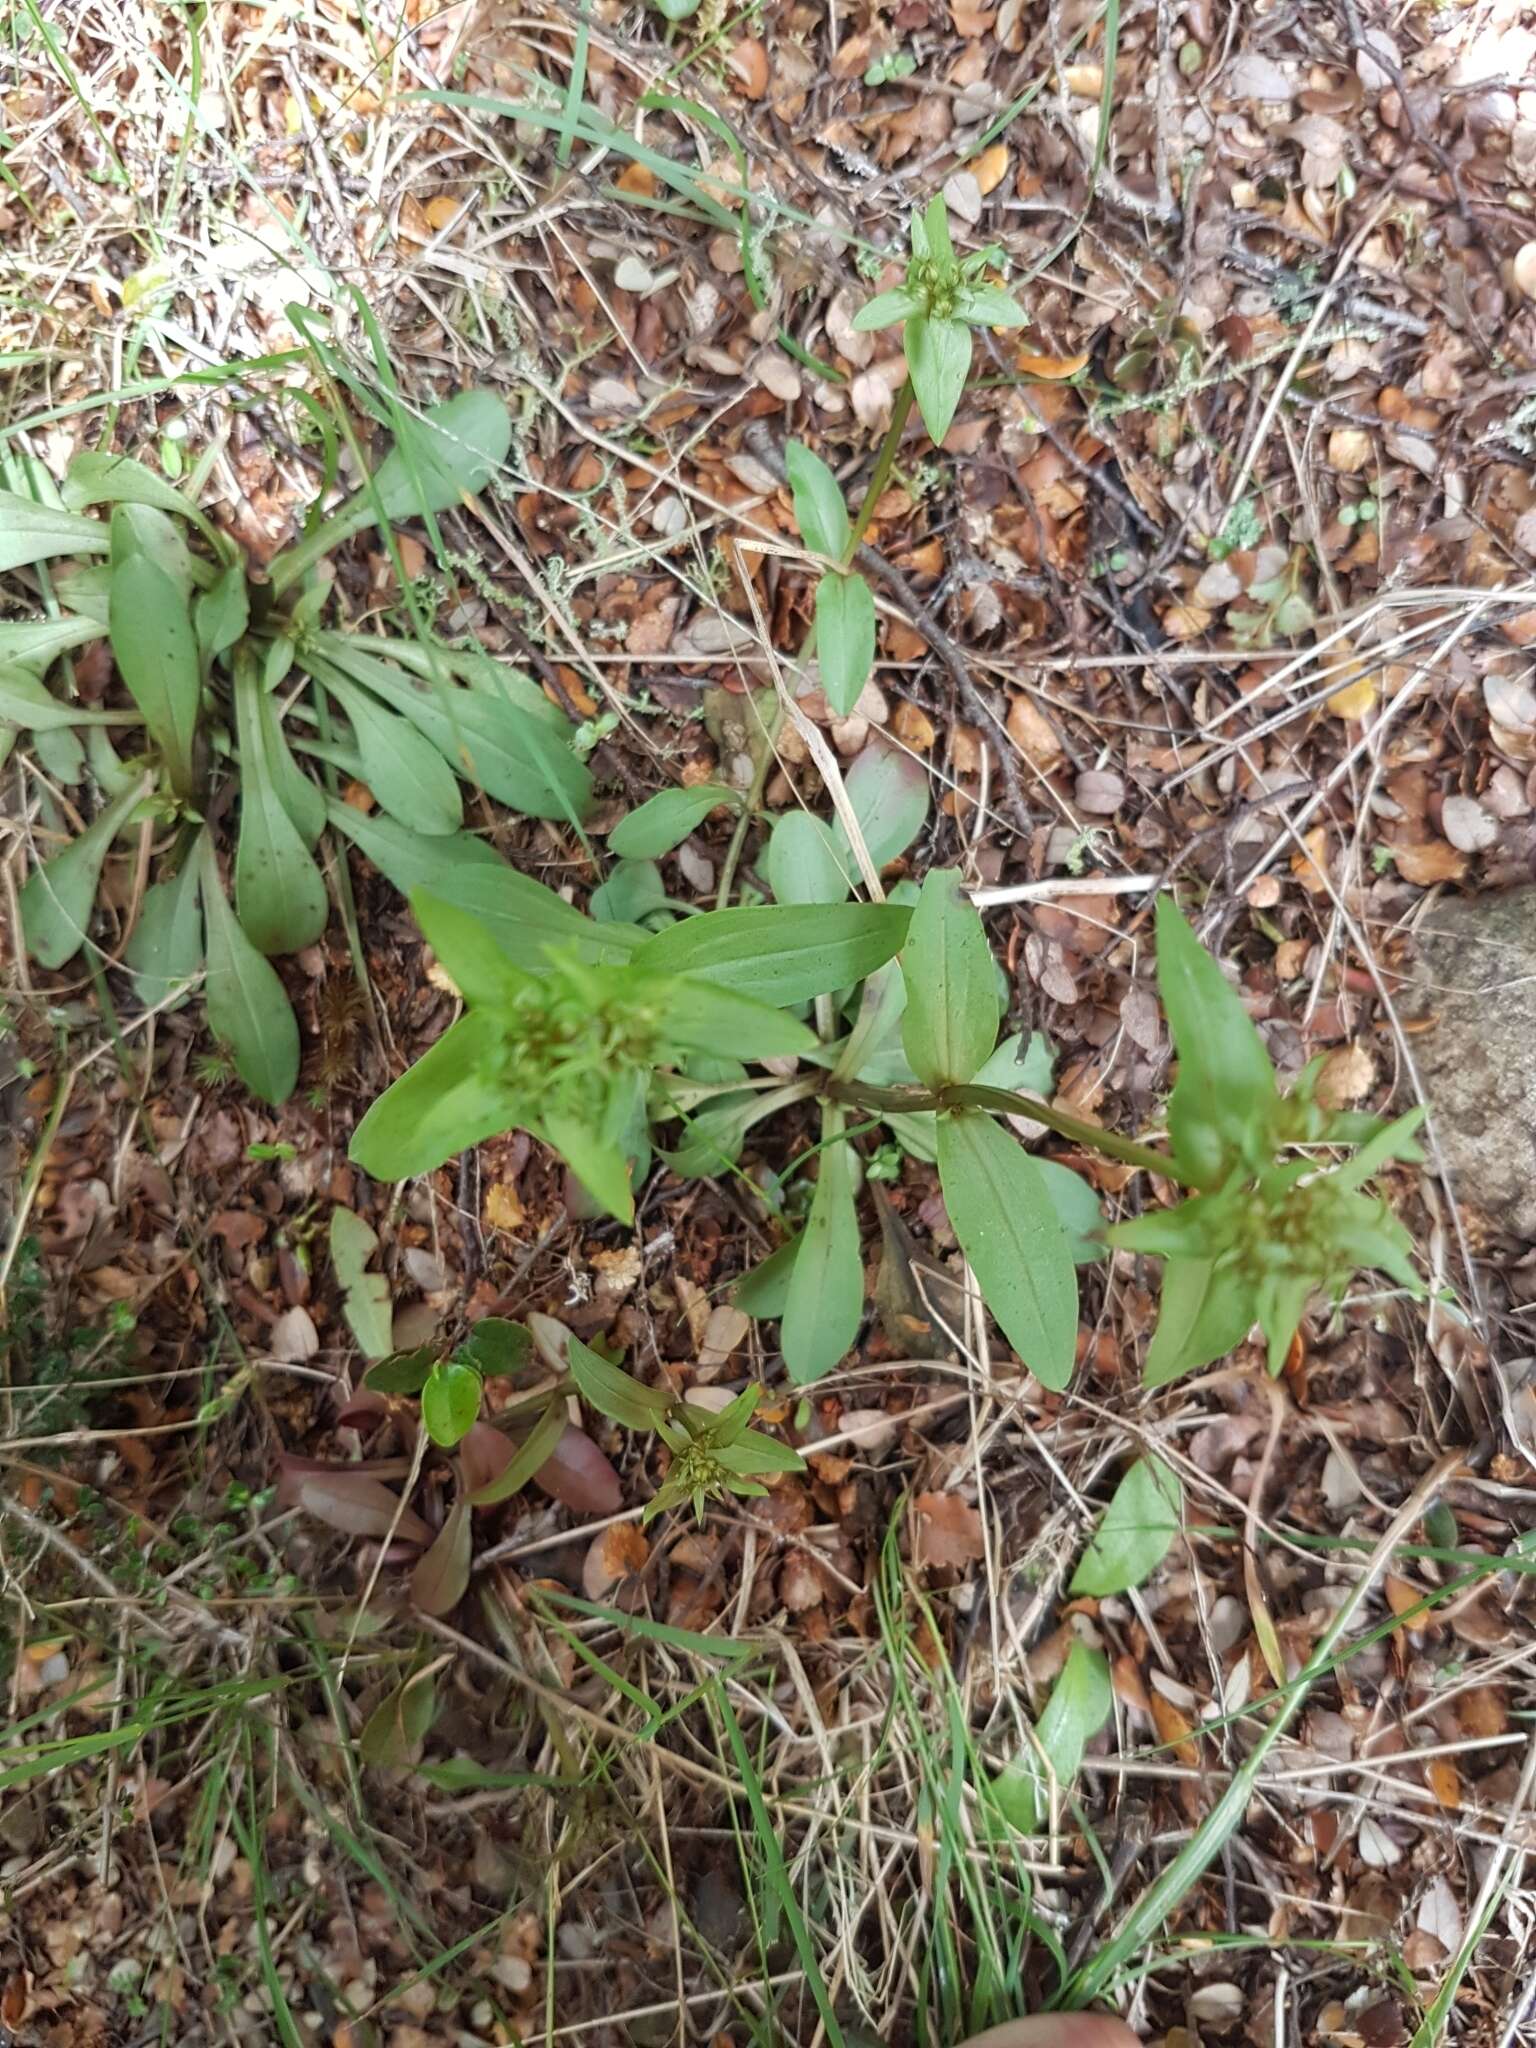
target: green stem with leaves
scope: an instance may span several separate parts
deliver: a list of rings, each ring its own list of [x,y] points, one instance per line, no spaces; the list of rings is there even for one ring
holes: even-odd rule
[[[884,1087],[853,1080],[833,1079],[825,1091],[837,1101],[876,1112],[923,1113],[975,1108],[1028,1118],[1100,1154],[1182,1185],[1193,1185],[1167,1152],[1112,1133],[1032,1096],[984,1085],[951,1086],[938,1091],[899,1087]]]
[[[880,446],[873,471],[838,565],[843,572],[850,569],[888,484],[915,395],[910,376],[898,392],[889,423]],[[716,908],[724,909],[728,904],[748,832],[759,810],[774,755],[773,746],[783,714],[777,705],[764,726],[764,742],[747,796],[739,814],[722,865]],[[803,670],[815,650],[816,630],[813,622],[804,640],[795,663],[797,672]]]

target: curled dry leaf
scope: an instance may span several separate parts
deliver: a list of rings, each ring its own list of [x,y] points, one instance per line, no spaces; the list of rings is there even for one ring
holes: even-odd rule
[[[548,1461],[534,1474],[534,1483],[558,1503],[579,1513],[599,1515],[615,1514],[622,1505],[622,1491],[617,1473],[602,1451],[585,1432],[569,1424]]]
[[[915,1502],[917,1517],[915,1551],[915,1562],[922,1566],[957,1568],[980,1559],[984,1553],[983,1529],[979,1513],[956,1494],[929,1492],[918,1495]]]

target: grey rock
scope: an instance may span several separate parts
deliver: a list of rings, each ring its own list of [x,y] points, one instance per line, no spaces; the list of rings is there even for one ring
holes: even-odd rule
[[[1497,1230],[1536,1240],[1536,888],[1525,887],[1476,897],[1443,899],[1414,927],[1418,959],[1403,1012],[1422,1026],[1410,1043],[1457,1198]]]

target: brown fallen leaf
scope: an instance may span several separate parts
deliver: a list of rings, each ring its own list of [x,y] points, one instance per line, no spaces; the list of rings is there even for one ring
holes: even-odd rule
[[[980,1559],[985,1552],[981,1519],[977,1511],[955,1494],[930,1492],[918,1495],[915,1504],[917,1514],[915,1562],[921,1566],[957,1568]]]
[[[1062,381],[1075,376],[1088,364],[1089,356],[1087,352],[1065,357],[1061,357],[1024,352],[1015,357],[1016,368],[1023,375],[1045,381]]]
[[[1467,870],[1467,857],[1444,840],[1432,839],[1419,844],[1393,846],[1392,851],[1397,869],[1403,878],[1416,885],[1426,886],[1462,880]]]

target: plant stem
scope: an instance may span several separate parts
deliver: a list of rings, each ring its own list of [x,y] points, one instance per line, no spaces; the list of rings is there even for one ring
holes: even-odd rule
[[[915,395],[910,376],[900,390],[876,458],[875,466],[838,565],[845,572],[850,568],[887,485]],[[765,725],[765,742],[723,861],[715,906],[718,911],[727,907],[747,834],[761,803],[771,763],[775,759],[773,743],[782,719],[782,709],[777,705]],[[803,672],[815,649],[815,627],[814,620],[796,657],[796,674]]]
[[[850,567],[872,520],[876,506],[887,485],[915,395],[910,375],[904,382],[894,404],[892,416],[877,456],[875,467],[841,558],[841,566],[845,571]]]
[[[1182,1185],[1192,1184],[1165,1151],[1114,1134],[1029,1095],[986,1086],[953,1086],[937,1091],[876,1086],[853,1080],[832,1079],[826,1092],[837,1100],[865,1109],[912,1113],[977,1108],[1026,1117],[1098,1153]]]

